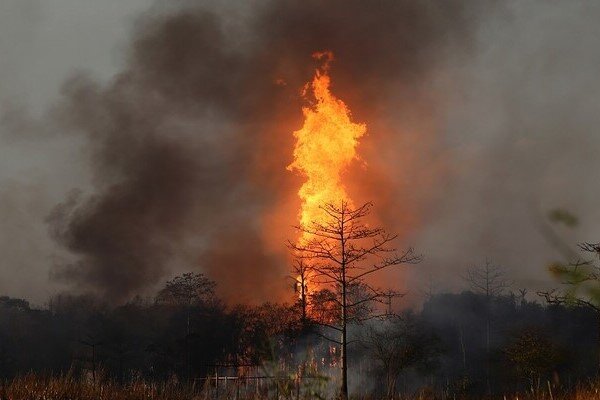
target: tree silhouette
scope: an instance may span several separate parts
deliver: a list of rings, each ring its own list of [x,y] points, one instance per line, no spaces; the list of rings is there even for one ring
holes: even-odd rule
[[[411,248],[400,253],[390,245],[397,238],[379,227],[371,228],[363,221],[370,212],[373,204],[367,203],[355,209],[347,201],[341,201],[339,205],[328,203],[320,207],[325,217],[323,221],[313,221],[296,227],[303,235],[303,240],[298,243],[288,242],[297,259],[305,260],[316,285],[325,290],[327,300],[338,310],[336,320],[316,321],[339,334],[340,339],[335,339],[330,336],[324,336],[341,347],[341,399],[348,399],[348,364],[347,347],[349,343],[347,335],[348,323],[359,322],[385,314],[377,315],[367,306],[376,302],[384,304],[390,294],[369,284],[366,280],[370,275],[393,266],[418,263],[421,259]]]
[[[307,313],[309,293],[308,294],[309,271],[309,267],[307,263],[304,259],[295,259],[293,266],[293,277],[295,286],[294,289],[298,296],[298,300],[297,302],[301,311],[301,322],[305,327],[307,323]]]
[[[506,279],[506,272],[500,267],[491,263],[488,259],[485,264],[468,269],[464,278],[475,293],[480,293],[489,298],[500,295],[511,285],[510,281]]]
[[[591,258],[587,258],[577,257],[577,258],[565,264],[555,263],[550,266],[550,270],[555,277],[566,287],[564,291],[555,289],[547,291],[539,291],[538,294],[546,300],[548,304],[574,306],[587,308],[591,310],[595,313],[598,325],[597,348],[598,358],[597,368],[600,373],[600,266]],[[577,245],[583,252],[590,253],[600,258],[600,244],[584,242]]]
[[[502,295],[505,290],[511,285],[510,281],[506,279],[506,274],[504,269],[499,266],[493,264],[488,260],[482,265],[473,267],[468,269],[464,278],[471,288],[473,292],[485,295],[486,305],[486,309],[485,346],[487,355],[486,360],[487,365],[486,370],[486,382],[488,394],[491,393],[490,374],[490,369],[491,331],[492,301],[494,297]]]
[[[187,378],[191,379],[191,365],[189,344],[191,333],[190,323],[192,306],[196,306],[210,302],[214,296],[214,290],[217,284],[202,274],[189,272],[182,275],[178,276],[167,282],[164,288],[160,290],[156,297],[157,304],[165,304],[185,307],[186,313],[186,331],[184,343],[185,349],[185,367]]]
[[[431,369],[433,361],[440,351],[440,347],[436,335],[416,316],[412,313],[407,312],[399,317],[390,319],[382,324],[372,325],[367,328],[363,343],[369,351],[376,366],[380,368],[386,384],[386,397],[392,399],[396,394],[396,386],[399,375],[404,371],[412,367]]]
[[[527,327],[517,334],[511,342],[505,347],[504,352],[510,362],[513,364],[518,375],[528,380],[530,388],[532,392],[539,388],[539,380],[545,375],[551,372],[556,366],[560,360],[560,352],[556,345],[539,328],[531,327]]]
[[[174,278],[166,283],[165,287],[157,294],[156,299],[157,303],[189,306],[210,300],[214,293],[216,283],[199,273],[188,272]]]

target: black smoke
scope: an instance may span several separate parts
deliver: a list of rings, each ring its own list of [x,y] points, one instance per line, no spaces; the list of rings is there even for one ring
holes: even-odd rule
[[[294,220],[282,223],[280,232],[265,234],[265,217],[286,203],[299,187],[299,180],[284,170],[291,160],[292,131],[300,126],[302,101],[299,90],[316,68],[310,54],[325,48],[334,52],[336,59],[332,71],[335,93],[349,103],[359,121],[369,120],[377,128],[377,117],[395,110],[396,105],[420,97],[436,67],[450,54],[460,57],[470,51],[480,14],[495,7],[492,2],[384,1],[335,0],[331,1],[264,1],[236,16],[210,5],[183,5],[174,9],[153,8],[139,18],[131,39],[127,65],[109,84],[99,84],[82,74],[71,78],[63,87],[64,100],[55,113],[65,127],[87,138],[94,192],[73,194],[47,218],[54,238],[78,257],[75,262],[56,265],[52,275],[77,287],[93,290],[119,301],[154,285],[177,269],[197,269],[218,280],[219,289],[230,299],[261,300],[281,296],[287,272],[284,244]],[[431,109],[416,100],[408,120]],[[267,245],[265,235],[273,242],[281,241],[281,252]],[[380,187],[370,189],[387,193],[390,188]],[[390,183],[382,177],[382,187]]]

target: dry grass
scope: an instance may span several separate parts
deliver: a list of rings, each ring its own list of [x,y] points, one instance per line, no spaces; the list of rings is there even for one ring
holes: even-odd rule
[[[106,400],[167,400],[200,399],[201,397],[195,396],[192,389],[187,390],[178,385],[163,384],[159,385],[152,385],[142,382],[134,382],[124,385],[120,385],[108,382],[97,384],[74,378],[68,375],[58,377],[44,378],[31,374],[13,380],[4,384],[0,390],[0,399],[5,400]]]
[[[94,383],[90,380],[76,378],[70,375],[55,377],[43,377],[33,374],[28,374],[0,384],[0,400],[199,400],[220,399],[257,400],[278,398],[282,400],[286,398],[283,393],[278,387],[265,385],[261,386],[242,386],[238,387],[221,383],[217,393],[214,387],[205,389],[201,385],[191,386],[175,383],[149,383],[139,380],[124,384],[120,384],[105,380],[100,383]],[[301,399],[313,399],[313,396],[302,395]]]
[[[176,383],[150,384],[140,381],[136,381],[123,385],[110,382],[94,383],[67,375],[56,377],[41,377],[33,374],[29,374],[4,383],[0,387],[0,400],[207,400],[216,398],[214,391],[207,391],[195,387],[186,388]],[[600,400],[600,383],[589,383],[569,392],[551,391],[545,390],[538,393],[524,393],[493,397],[500,400]],[[398,396],[402,400],[447,400],[462,398],[451,396],[436,396],[426,391],[410,396]],[[239,396],[239,400],[247,400],[274,399],[278,397],[271,392],[260,395],[254,394]],[[222,391],[218,399],[237,399],[239,394]],[[369,397],[368,400],[381,400],[375,397]],[[281,393],[278,398],[281,400],[286,398]]]

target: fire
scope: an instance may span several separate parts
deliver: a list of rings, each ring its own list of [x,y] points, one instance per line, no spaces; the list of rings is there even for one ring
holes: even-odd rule
[[[303,95],[307,100],[311,94],[314,102],[310,107],[303,107],[304,121],[303,127],[293,133],[296,140],[293,156],[294,160],[287,168],[292,171],[299,171],[306,179],[298,193],[301,200],[301,209],[299,213],[299,221],[301,225],[308,226],[313,222],[326,222],[327,214],[319,207],[325,203],[339,204],[342,200],[353,205],[342,181],[344,169],[353,161],[359,159],[356,148],[359,140],[366,132],[366,125],[352,122],[350,110],[344,102],[333,95],[330,90],[331,79],[328,73],[333,56],[332,52],[327,51],[313,54],[314,58],[324,61],[322,66],[316,70],[313,80],[304,87]],[[312,293],[314,289],[311,284],[311,276],[302,277],[297,278],[300,285],[304,284],[305,293]],[[310,234],[304,232],[298,240],[300,244],[310,239]]]
[[[326,220],[326,215],[320,207],[326,203],[338,204],[343,200],[352,204],[342,181],[342,174],[348,165],[359,158],[356,150],[359,140],[366,132],[366,125],[352,122],[350,110],[344,102],[333,95],[330,90],[331,79],[328,73],[331,61],[333,61],[333,53],[329,51],[312,54],[315,59],[324,60],[323,65],[317,69],[312,82],[306,85],[302,93],[306,99],[311,93],[315,101],[311,107],[303,107],[304,121],[303,127],[293,133],[296,140],[293,156],[294,160],[287,169],[300,172],[306,179],[298,192],[301,199],[301,209],[299,215],[300,224],[305,225]],[[309,235],[305,233],[298,239],[301,242],[309,239]]]

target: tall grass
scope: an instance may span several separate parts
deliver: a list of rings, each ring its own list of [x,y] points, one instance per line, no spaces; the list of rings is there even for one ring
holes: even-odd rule
[[[84,379],[77,378],[68,374],[60,376],[48,377],[39,376],[34,374],[28,374],[0,384],[0,400],[207,400],[211,399],[270,400],[297,399],[294,395],[290,395],[281,391],[272,391],[241,394],[229,391],[223,391],[216,395],[214,390],[209,390],[201,387],[187,386],[174,382],[168,383],[152,384],[139,380],[124,384],[107,381],[97,383]],[[591,382],[586,384],[581,384],[575,389],[568,391],[563,391],[548,389],[534,393],[521,393],[495,396],[491,399],[506,400],[600,400],[600,382],[596,383]],[[395,398],[401,400],[448,400],[469,399],[466,397],[435,394],[430,391],[425,390],[411,395],[401,395]],[[359,397],[355,400],[385,400],[378,397],[367,397]],[[320,396],[311,396],[301,395],[299,399],[319,398]]]
[[[210,400],[222,399],[245,400],[277,399],[284,400],[303,400],[323,398],[310,387],[298,386],[298,390],[294,390],[295,386],[292,379],[279,377],[271,381],[265,380],[258,383],[249,384],[232,381],[228,384],[222,381],[216,388],[213,381],[210,385],[196,384],[188,385],[179,383],[175,381],[163,383],[149,383],[142,380],[135,380],[122,384],[103,379],[96,383],[89,379],[77,378],[69,374],[58,376],[50,376],[46,377],[33,374],[28,374],[5,382],[0,382],[0,400]]]
[[[33,374],[29,374],[4,383],[0,390],[0,399],[5,400],[138,400],[166,400],[201,399],[196,392],[195,388],[185,388],[180,385],[172,384],[151,384],[141,381],[135,381],[125,384],[119,384],[111,382],[94,383],[68,375],[56,377],[41,377]]]

